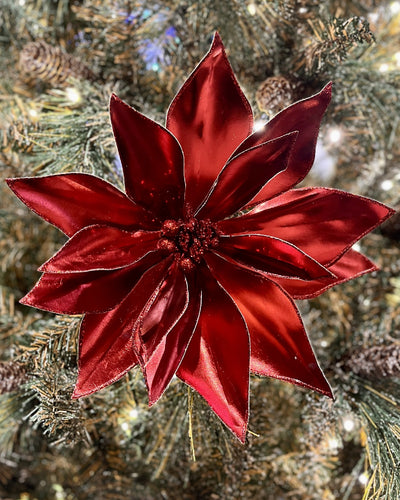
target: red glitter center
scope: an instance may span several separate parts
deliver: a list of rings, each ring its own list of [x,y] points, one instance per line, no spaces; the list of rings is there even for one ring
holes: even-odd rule
[[[219,241],[218,234],[214,225],[210,220],[199,220],[191,218],[186,221],[178,220],[166,220],[163,225],[161,234],[161,238],[158,243],[158,248],[164,250],[170,253],[174,253],[182,269],[188,271],[194,269],[196,265],[200,263],[205,252],[211,248],[218,246]]]

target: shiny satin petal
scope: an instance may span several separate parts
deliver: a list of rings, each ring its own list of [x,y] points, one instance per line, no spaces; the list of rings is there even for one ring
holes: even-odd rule
[[[269,236],[256,234],[246,234],[248,235],[226,236],[221,236],[219,242],[217,252],[230,257],[235,260],[247,266],[263,272],[274,274],[287,277],[294,277],[309,280],[322,277],[331,276],[330,271],[290,243]]]
[[[278,284],[294,299],[310,299],[317,296],[334,286],[363,275],[370,272],[378,270],[377,266],[363,255],[353,250],[349,250],[338,260],[327,268],[336,276],[328,278],[322,278],[310,281],[294,279],[289,279],[281,277],[271,277],[272,280]]]
[[[162,219],[182,217],[184,190],[183,153],[179,144],[173,135],[165,128],[133,109],[113,94],[110,103],[111,121],[124,173],[126,192],[135,202],[149,210]]]
[[[90,394],[112,383],[119,378],[138,362],[134,352],[132,331],[138,316],[156,287],[163,278],[170,263],[170,259],[159,263],[145,272],[142,277],[136,280],[136,285],[126,297],[112,310],[103,314],[89,314],[85,316],[81,328],[79,358],[79,373],[73,396],[75,398]]]
[[[144,368],[147,387],[149,395],[149,404],[152,405],[161,397],[177,370],[190,343],[198,321],[201,309],[202,296],[201,291],[189,281],[189,302],[188,306],[179,320],[169,333],[164,337],[155,350]]]
[[[216,32],[210,51],[199,64],[186,81],[170,105],[167,117],[167,127],[178,140],[183,149],[185,160],[186,202],[192,210],[196,210],[208,192],[219,173],[234,150],[251,132],[253,123],[251,107],[241,90],[237,82],[225,53],[223,43]]]
[[[183,272],[175,261],[171,266],[167,275],[163,281],[155,288],[147,303],[144,307],[138,319],[135,329],[137,329],[136,335],[139,335],[138,356],[142,366],[146,364],[159,344],[177,323],[184,313],[188,306],[188,296],[187,281]]]
[[[223,221],[218,224],[218,228],[222,233],[229,234],[248,232],[255,232],[283,239],[291,243],[324,265],[328,265],[334,262],[358,240],[395,212],[377,201],[334,189],[324,188],[306,188],[292,190],[270,201],[256,206],[254,210],[244,216]]]
[[[215,412],[233,433],[244,443],[248,419],[249,358],[250,354],[248,333],[242,317],[229,295],[224,291],[212,277],[207,274],[203,276],[202,288],[203,292],[203,304],[198,324],[192,339],[177,373],[180,378],[203,396]]]
[[[244,151],[257,145],[293,131],[298,131],[299,134],[290,157],[287,169],[281,172],[262,189],[252,201],[252,203],[268,199],[289,189],[298,184],[307,174],[312,166],[315,155],[315,149],[321,120],[331,99],[331,82],[317,94],[301,101],[296,102],[276,115],[264,127],[247,138],[232,155],[233,157]]]
[[[83,272],[97,270],[110,270],[126,267],[141,259],[148,253],[156,250],[160,235],[159,231],[150,232],[142,231],[129,232],[118,228],[101,225],[94,225],[82,229],[73,236],[56,254],[40,267],[39,271],[48,273]]]
[[[297,132],[293,132],[255,147],[242,153],[229,161],[219,175],[206,202],[197,215],[198,218],[209,218],[213,220],[219,220],[233,214],[253,199],[260,189],[278,173],[286,168],[290,153],[297,136]]]
[[[205,258],[208,265],[214,275],[234,301],[245,319],[250,334],[251,346],[251,358],[250,369],[255,373],[288,381],[301,386],[311,388],[326,395],[332,397],[332,392],[317,362],[296,306],[288,295],[273,282],[261,275],[250,271],[226,261],[215,254],[209,253]]]
[[[111,311],[103,314],[86,314],[81,326],[78,371],[78,376],[72,397],[76,399],[93,393],[115,382],[138,363],[132,347],[132,335],[124,313],[124,305],[121,304]],[[119,320],[118,326],[114,323],[117,316]]]
[[[76,173],[53,175],[44,177],[7,179],[8,185],[23,203],[45,220],[56,226],[69,236],[71,236],[84,227],[95,224],[105,224],[127,229],[157,229],[161,226],[147,211],[136,205],[120,191],[106,181],[92,175]]]
[[[154,252],[137,263],[130,267],[109,271],[91,271],[79,273],[44,273],[38,282],[30,292],[19,301],[23,304],[28,305],[44,310],[62,314],[78,314],[103,312],[113,309],[129,292],[148,267],[160,261],[162,257],[160,253]]]

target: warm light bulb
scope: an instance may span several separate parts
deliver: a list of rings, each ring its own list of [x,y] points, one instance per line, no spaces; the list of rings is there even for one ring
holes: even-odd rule
[[[393,182],[391,180],[387,179],[388,180],[384,180],[381,184],[381,188],[385,191],[388,191],[392,189],[393,187]]]
[[[255,132],[259,131],[264,128],[265,124],[266,124],[264,120],[259,119],[254,122],[253,128],[253,132]]]
[[[70,102],[75,104],[79,103],[82,99],[82,97],[80,93],[77,89],[73,87],[70,87],[66,89],[66,94],[67,98]]]
[[[362,473],[358,478],[359,483],[363,485],[363,486],[367,485],[369,478],[367,474],[366,473]]]
[[[328,133],[328,138],[331,143],[336,143],[340,142],[341,138],[342,138],[342,134],[341,130],[337,128],[332,128]]]
[[[400,50],[398,53],[397,51],[394,55],[394,58],[396,62],[396,65],[400,67]]]
[[[247,9],[250,15],[254,16],[256,14],[257,10],[257,8],[255,4],[253,3],[249,3],[247,7]]]

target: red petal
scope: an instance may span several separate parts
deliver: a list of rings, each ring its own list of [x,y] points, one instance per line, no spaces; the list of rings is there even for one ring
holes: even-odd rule
[[[244,442],[246,433],[248,418],[249,353],[249,341],[246,326],[241,315],[229,296],[209,274],[203,276],[203,304],[198,324],[177,374],[184,382],[191,386],[202,395],[225,424]]]
[[[121,304],[111,311],[103,314],[87,314],[82,323],[80,335],[79,364],[78,377],[72,397],[77,398],[91,394],[115,382],[138,363],[132,344],[132,333],[127,320],[127,316],[121,312],[126,308]],[[115,326],[119,329],[116,334]]]
[[[129,268],[110,271],[91,271],[79,273],[72,273],[44,274],[35,286],[20,302],[40,309],[60,314],[76,314],[104,312],[113,309],[131,290],[144,272],[162,258],[158,252],[154,252]]]
[[[240,154],[228,162],[220,174],[209,197],[197,215],[200,218],[221,219],[234,213],[252,200],[259,190],[279,172],[286,168],[290,153],[297,136],[297,131],[255,147]]]
[[[45,220],[56,226],[69,236],[71,236],[84,227],[95,224],[105,224],[130,229],[150,229],[159,227],[147,211],[136,205],[121,192],[109,183],[93,175],[74,173],[33,178],[7,179],[8,185],[23,203]]]
[[[165,128],[136,111],[113,94],[110,103],[110,110],[113,129],[124,172],[126,192],[135,202],[148,209],[162,219],[169,218],[178,218],[182,216],[183,197],[184,193],[183,154],[180,145],[172,134]]]
[[[99,225],[95,225],[84,228],[74,235],[55,255],[38,269],[42,272],[54,273],[67,272],[81,272],[97,270],[110,270],[126,267],[141,259],[150,252],[156,250],[158,240],[161,232],[154,232],[140,231],[130,232],[117,228]]]
[[[210,50],[186,81],[171,104],[167,118],[167,127],[175,136],[183,148],[185,159],[186,201],[194,212],[200,205],[222,168],[237,146],[251,133],[253,120],[251,108],[240,88],[229,63],[220,36],[216,33]]]
[[[163,338],[169,333],[179,320],[187,308],[188,304],[188,297],[187,282],[185,276],[182,271],[175,262],[171,267],[166,277],[154,290],[151,296],[142,311],[135,329],[140,338],[138,347],[139,349],[138,356],[143,367],[146,364]]]
[[[374,263],[361,254],[353,250],[349,250],[337,261],[327,268],[336,276],[328,278],[322,278],[310,281],[306,281],[295,279],[289,279],[278,277],[271,277],[271,279],[277,283],[285,290],[286,290],[293,299],[308,299],[316,297],[328,289],[334,286],[365,274],[371,272],[378,270]]]
[[[127,371],[137,363],[137,359],[134,353],[132,331],[137,318],[153,291],[165,274],[170,261],[163,261],[146,272],[126,298],[114,309],[104,314],[90,314],[85,316],[81,329],[79,357],[79,374],[73,397],[76,398],[90,394],[116,381]]]
[[[247,232],[255,232],[281,238],[290,242],[323,264],[328,265],[335,261],[359,239],[372,230],[395,212],[384,205],[373,200],[334,189],[322,188],[306,188],[292,190],[268,202],[261,204],[248,214],[238,218],[222,221],[218,226],[219,230],[227,234]]]
[[[187,308],[178,322],[168,334],[162,340],[145,366],[146,380],[149,393],[149,404],[152,405],[159,399],[167,387],[180,364],[190,342],[197,324],[201,308],[201,291],[191,285],[189,280],[189,303]]]
[[[287,169],[279,174],[258,193],[253,202],[269,199],[291,188],[297,184],[306,176],[313,164],[315,153],[315,148],[321,120],[331,99],[331,82],[317,94],[311,97],[295,103],[283,110],[267,123],[263,129],[254,133],[239,146],[233,156],[257,145],[293,131],[298,131],[299,135],[292,150]]]
[[[285,380],[295,384],[313,389],[332,397],[332,392],[317,362],[297,309],[292,300],[274,283],[265,277],[234,265],[209,252],[205,258],[213,274],[233,299],[245,319],[249,331],[251,343],[251,370],[258,374]]]
[[[269,236],[254,234],[230,236],[222,236],[219,241],[218,252],[228,256],[245,265],[260,271],[287,277],[294,277],[307,280],[329,276],[332,274],[323,266],[290,243]]]

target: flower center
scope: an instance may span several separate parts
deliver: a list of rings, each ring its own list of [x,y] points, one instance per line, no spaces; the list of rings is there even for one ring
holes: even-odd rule
[[[192,271],[201,261],[203,256],[208,249],[218,247],[219,239],[217,231],[213,223],[209,220],[199,220],[191,218],[186,221],[178,220],[166,220],[162,226],[161,237],[158,243],[158,248],[169,253],[174,253],[176,259],[184,271]]]

